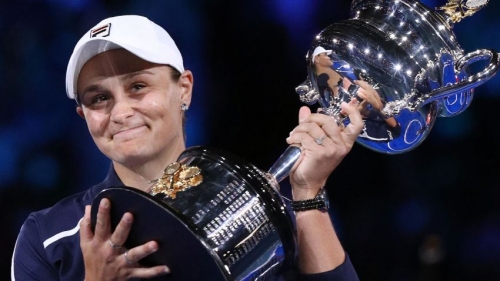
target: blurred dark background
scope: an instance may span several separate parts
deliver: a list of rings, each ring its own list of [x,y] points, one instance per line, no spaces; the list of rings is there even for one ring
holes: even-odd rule
[[[0,211],[3,215],[0,234],[0,280],[9,280],[11,257],[18,231],[29,213],[52,205],[67,195],[83,190],[103,179],[110,163],[95,147],[84,122],[75,112],[75,102],[65,97],[65,77],[66,65],[76,42],[90,28],[106,17],[124,14],[138,14],[146,16],[168,30],[183,54],[185,67],[192,70],[195,78],[194,101],[188,113],[188,146],[207,145],[226,149],[267,171],[287,146],[285,139],[296,124],[300,101],[293,89],[306,79],[305,55],[315,35],[330,24],[349,17],[350,1],[302,0],[203,1],[191,0],[20,0],[0,2]],[[339,235],[362,280],[500,280],[500,174],[498,164],[500,134],[495,114],[500,106],[500,75],[476,89],[473,104],[463,113],[453,118],[439,118],[427,140],[414,150],[400,155],[382,155],[356,144],[352,151],[329,179],[332,215]],[[455,25],[453,29],[465,53],[482,48],[500,49],[498,9],[500,2],[493,0],[485,9]],[[445,4],[444,0],[421,0],[431,8]]]

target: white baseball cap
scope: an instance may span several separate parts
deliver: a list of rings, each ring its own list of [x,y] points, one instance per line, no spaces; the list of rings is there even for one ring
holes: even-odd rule
[[[86,62],[96,55],[109,50],[123,48],[146,61],[159,64],[168,64],[180,72],[184,72],[183,61],[182,56],[174,41],[164,29],[145,17],[134,15],[125,15],[121,16],[111,17],[103,20],[95,26],[79,40],[75,47],[68,64],[66,76],[66,91],[69,98],[76,99],[77,85],[78,77],[82,68]]]
[[[327,53],[325,54],[330,55],[332,52],[332,50],[326,50],[321,46],[319,46],[315,48],[312,55],[311,60],[314,64],[314,58],[318,55],[322,53]]]

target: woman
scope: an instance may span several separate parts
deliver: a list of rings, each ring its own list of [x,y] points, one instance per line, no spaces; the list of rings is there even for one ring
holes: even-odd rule
[[[167,265],[144,267],[139,265],[138,261],[158,250],[159,244],[154,240],[130,249],[123,248],[134,219],[131,213],[125,213],[115,230],[111,231],[109,213],[111,206],[109,200],[103,199],[100,203],[94,232],[90,223],[90,204],[97,193],[108,187],[116,185],[125,185],[149,192],[155,179],[160,178],[166,166],[174,162],[185,149],[183,125],[184,113],[190,106],[194,75],[188,70],[184,70],[181,55],[174,42],[165,30],[142,16],[121,16],[106,19],[95,26],[77,44],[69,62],[66,79],[67,96],[77,101],[77,112],[86,122],[90,133],[97,146],[112,162],[108,176],[103,182],[82,193],[66,198],[51,208],[31,214],[21,229],[14,253],[12,271],[12,280],[126,280],[132,278],[151,278],[171,272]],[[299,110],[299,124],[291,133],[287,143],[301,146],[302,152],[290,175],[294,201],[308,200],[316,197],[330,174],[350,150],[362,126],[362,120],[356,108],[351,105],[344,104],[343,108],[351,119],[351,124],[345,128],[340,128],[326,116],[319,114],[312,114],[306,106]],[[302,275],[306,278],[341,278],[337,280],[358,280],[356,275],[336,235],[328,213],[312,209],[296,212],[299,254],[298,265]]]

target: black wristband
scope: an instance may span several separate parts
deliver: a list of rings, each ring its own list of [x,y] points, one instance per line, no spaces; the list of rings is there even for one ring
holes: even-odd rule
[[[317,199],[308,199],[310,200],[292,201],[291,205],[292,209],[292,210],[297,212],[299,211],[303,211],[315,209],[323,209],[326,207],[324,202],[316,200]]]
[[[316,196],[315,198],[311,199],[304,200],[294,201],[291,202],[291,206],[292,210],[296,212],[303,211],[312,210],[316,209],[325,212],[327,211],[329,207],[329,203],[328,196],[325,189],[323,187]]]

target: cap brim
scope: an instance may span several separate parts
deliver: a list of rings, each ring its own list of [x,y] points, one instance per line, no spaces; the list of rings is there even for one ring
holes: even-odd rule
[[[122,42],[119,40],[110,40],[105,37],[100,37],[98,38],[94,38],[82,44],[79,48],[75,50],[68,66],[66,78],[69,83],[67,83],[67,93],[68,97],[74,99],[76,98],[77,80],[81,70],[87,61],[99,54],[108,51],[122,48],[142,59],[149,62],[160,64],[168,64],[177,69],[179,71],[183,73],[184,69],[181,61],[180,65],[173,65],[172,60],[168,57],[176,57],[176,52],[166,45],[162,46],[163,51],[161,57],[154,53],[143,50],[129,44]]]

